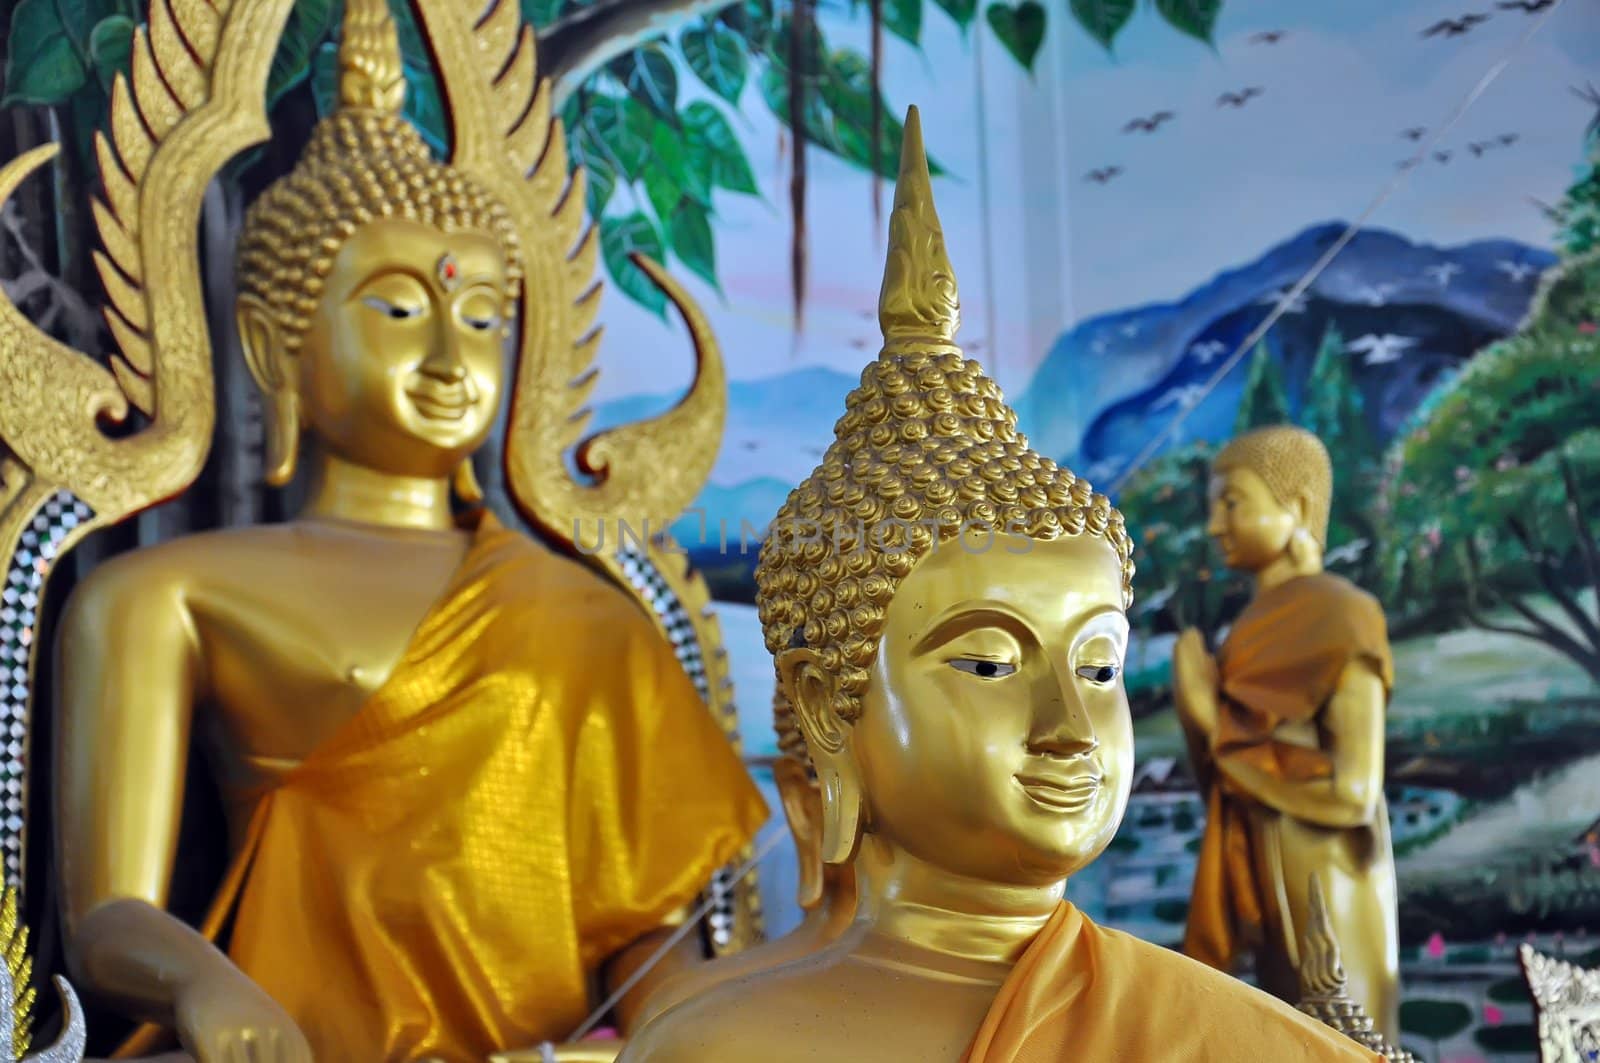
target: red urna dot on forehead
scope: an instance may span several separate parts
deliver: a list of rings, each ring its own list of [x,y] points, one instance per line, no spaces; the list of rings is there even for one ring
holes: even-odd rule
[[[447,290],[452,289],[458,280],[459,274],[459,266],[451,254],[447,253],[440,258],[437,267],[437,273],[442,283]]]

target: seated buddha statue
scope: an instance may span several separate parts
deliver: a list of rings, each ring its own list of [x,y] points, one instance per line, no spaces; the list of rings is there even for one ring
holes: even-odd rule
[[[1120,514],[1086,482],[1030,448],[996,384],[957,347],[958,292],[934,208],[918,113],[908,115],[879,308],[884,347],[851,394],[822,462],[789,496],[772,524],[757,566],[758,604],[765,639],[822,793],[822,858],[854,869],[859,893],[855,921],[836,941],[804,958],[727,981],[659,1016],[635,1033],[621,1059],[653,1063],[723,1060],[1025,1061],[1062,1060],[1375,1060],[1375,1055],[1270,996],[1181,955],[1096,925],[1064,899],[1066,879],[1108,846],[1125,810],[1133,775],[1132,725],[1122,677],[1131,597],[1131,541]]]
[[[1234,438],[1213,463],[1209,528],[1229,566],[1253,576],[1253,595],[1213,659],[1197,630],[1181,634],[1173,655],[1173,692],[1208,808],[1184,944],[1188,955],[1227,971],[1244,952],[1253,952],[1258,983],[1287,1002],[1298,999],[1301,939],[1310,918],[1310,883],[1315,879],[1328,902],[1329,922],[1340,944],[1351,997],[1366,1009],[1380,1035],[1398,1044],[1397,890],[1384,785],[1385,709],[1394,675],[1384,616],[1376,599],[1341,577],[1322,570],[1333,484],[1330,457],[1317,437],[1295,426],[1271,426]]]
[[[767,816],[764,801],[651,617],[603,576],[500,523],[477,502],[466,463],[487,439],[508,384],[504,340],[523,285],[523,251],[502,200],[434,157],[398,109],[405,82],[385,0],[349,0],[341,50],[341,106],[317,126],[301,160],[250,207],[239,244],[237,326],[269,418],[271,482],[282,485],[306,465],[307,503],[288,523],[197,534],[121,556],[97,568],[70,596],[60,630],[56,717],[57,847],[70,965],[79,982],[147,1025],[118,1054],[158,1051],[172,1037],[197,1061],[468,1061],[563,1038],[586,1018],[600,983],[626,977]],[[198,747],[225,803],[230,867],[199,927],[169,911],[190,747]]]
[[[809,956],[836,940],[854,920],[857,887],[851,866],[823,862],[821,851],[823,804],[816,778],[805,753],[793,710],[780,689],[774,695],[774,722],[780,752],[772,767],[774,781],[795,846],[798,875],[797,902],[803,916],[799,925],[783,936],[702,965],[688,968],[663,981],[644,1002],[635,1024],[641,1027],[680,1003],[725,982]]]

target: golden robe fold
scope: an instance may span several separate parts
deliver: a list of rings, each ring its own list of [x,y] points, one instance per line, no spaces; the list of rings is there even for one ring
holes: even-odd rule
[[[1280,726],[1313,724],[1336,690],[1345,667],[1360,660],[1370,665],[1388,691],[1393,685],[1393,666],[1382,609],[1373,597],[1340,576],[1324,573],[1298,577],[1259,594],[1236,620],[1217,656],[1222,695],[1211,755],[1218,760],[1237,758],[1283,780],[1309,780],[1331,776],[1333,763],[1326,752],[1280,739]],[[1261,867],[1263,856],[1255,852],[1247,811],[1254,802],[1250,795],[1236,792],[1220,773],[1211,772],[1205,824],[1184,943],[1186,954],[1221,970],[1229,970],[1242,948],[1260,941],[1269,896],[1283,891],[1262,884],[1263,873],[1281,870]]]
[[[982,1023],[963,1063],[1146,1063],[1158,1060],[1189,1060],[1225,1063],[1336,1061],[1371,1063],[1381,1058],[1345,1036],[1256,989],[1179,954],[1119,932],[1099,927],[1070,904],[1063,903],[1014,967]]]
[[[354,717],[260,801],[230,881],[239,887],[228,951],[240,968],[290,1011],[321,1060],[399,1063],[427,1058],[480,1063],[490,1052],[564,1038],[586,1018],[596,966],[620,947],[669,920],[745,844],[768,815],[765,803],[664,639],[632,599],[583,566],[554,554],[485,516],[451,587],[418,627],[400,665]],[[230,904],[225,888],[205,929],[215,932]]]

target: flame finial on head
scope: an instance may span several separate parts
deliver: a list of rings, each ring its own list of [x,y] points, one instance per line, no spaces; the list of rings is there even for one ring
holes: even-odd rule
[[[399,113],[404,102],[405,82],[397,29],[386,0],[347,0],[339,51],[339,101],[341,107]]]
[[[889,246],[879,303],[879,315],[885,354],[912,348],[932,352],[959,350],[953,342],[961,321],[957,286],[934,201],[918,108],[911,106],[907,112],[894,205],[890,220]]]

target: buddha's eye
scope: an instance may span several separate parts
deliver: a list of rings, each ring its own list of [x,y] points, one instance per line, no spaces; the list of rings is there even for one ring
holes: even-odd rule
[[[1108,684],[1115,680],[1120,673],[1120,668],[1115,665],[1100,665],[1093,664],[1078,667],[1075,672],[1079,677],[1097,684]]]
[[[948,662],[956,670],[987,679],[1005,678],[1015,673],[1016,667],[1009,663],[991,660],[971,658],[959,658]]]
[[[422,316],[423,308],[419,306],[410,306],[393,303],[378,296],[367,296],[362,301],[364,305],[379,312],[392,319],[408,319]]]
[[[499,325],[500,321],[498,315],[474,315],[462,314],[462,321],[467,327],[476,331],[488,331]]]

